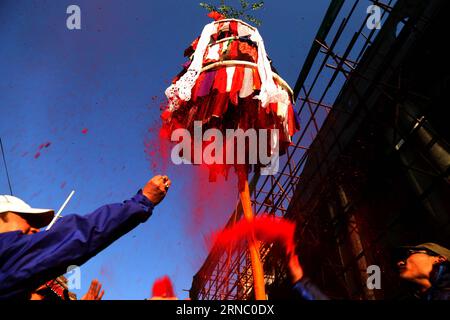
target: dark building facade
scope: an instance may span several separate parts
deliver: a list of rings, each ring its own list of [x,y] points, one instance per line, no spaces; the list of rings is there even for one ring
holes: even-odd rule
[[[298,239],[299,255],[307,273],[330,297],[348,299],[389,299],[406,298],[405,288],[400,284],[392,263],[391,252],[395,246],[434,242],[450,247],[450,180],[449,115],[450,72],[443,40],[450,30],[446,17],[450,9],[449,3],[444,1],[399,1],[391,16],[353,74],[349,78],[321,130],[311,146],[301,180],[286,216],[298,222]],[[377,265],[381,271],[381,290],[370,290],[367,286],[367,267]]]

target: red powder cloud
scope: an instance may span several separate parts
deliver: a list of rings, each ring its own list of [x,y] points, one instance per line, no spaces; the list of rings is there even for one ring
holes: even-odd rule
[[[42,150],[44,148],[48,148],[51,144],[51,142],[47,142],[42,144],[38,147],[38,150]]]
[[[295,246],[294,243],[295,223],[281,218],[266,215],[255,217],[253,221],[249,222],[244,219],[242,219],[231,227],[212,235],[215,244],[220,247],[227,248],[231,245],[236,245],[241,242],[246,240],[254,234],[255,238],[260,241],[268,243],[278,242],[284,245],[288,252],[292,252]]]
[[[168,276],[164,276],[164,277],[158,279],[154,282],[152,290],[152,298],[156,297],[165,298],[174,298],[176,297],[173,286],[172,282]]]
[[[169,166],[171,162],[170,155],[172,145],[169,140],[165,131],[163,131],[159,122],[155,122],[152,126],[148,128],[148,134],[144,142],[144,151],[150,164],[151,170],[154,172],[167,172]]]

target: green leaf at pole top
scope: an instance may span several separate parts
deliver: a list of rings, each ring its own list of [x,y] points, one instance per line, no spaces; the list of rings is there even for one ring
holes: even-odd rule
[[[225,3],[225,0],[220,0],[220,5],[216,6],[212,4],[201,2],[199,5],[204,8],[210,12],[215,11],[223,15],[228,18],[243,19],[255,24],[255,25],[260,26],[262,22],[248,13],[250,11],[255,11],[263,8],[264,4],[264,1],[258,1],[251,3],[246,0],[239,0],[241,7],[242,8],[238,9]]]

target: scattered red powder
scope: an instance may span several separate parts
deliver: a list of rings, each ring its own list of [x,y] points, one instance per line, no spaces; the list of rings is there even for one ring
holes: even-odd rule
[[[214,242],[217,246],[227,248],[229,245],[238,243],[247,240],[253,233],[257,240],[269,243],[278,242],[284,245],[288,253],[289,252],[293,251],[295,246],[294,243],[295,223],[284,219],[266,215],[255,217],[252,222],[247,222],[244,218],[231,227],[224,230],[214,235],[213,238]]]
[[[232,174],[228,180],[223,179],[219,179],[215,182],[210,182],[210,174],[209,167],[205,165],[184,165],[178,167],[186,173],[182,182],[186,184],[183,188],[185,191],[184,195],[186,203],[187,219],[183,224],[188,235],[195,237],[199,234],[210,234],[212,230],[216,230],[225,223],[235,208],[238,195],[237,192],[237,184],[236,177]]]
[[[144,144],[145,148],[144,151],[147,155],[150,162],[152,171],[162,173],[166,173],[168,169],[169,163],[171,163],[170,154],[172,145],[170,141],[170,132],[163,126],[161,126],[160,121],[155,121],[152,125],[148,130],[149,135],[145,139]],[[160,105],[160,110],[165,108],[163,100],[159,101]],[[152,101],[156,101],[157,97],[152,97]],[[162,116],[164,116],[164,112]]]
[[[87,134],[88,133],[88,129],[86,128],[85,128],[81,131],[83,134]]]
[[[171,158],[172,148],[181,141],[176,142],[172,142],[170,138],[173,131],[183,126],[174,119],[171,119],[172,115],[167,106],[167,102],[161,99],[159,107],[161,111],[161,122],[156,123],[153,127],[148,130],[152,136],[152,140],[146,141],[146,152],[152,164],[152,170],[165,172],[169,165],[172,172],[180,172],[175,176],[183,178],[174,180],[174,183],[183,183],[184,196],[186,200],[186,221],[182,222],[187,234],[191,239],[198,239],[199,235],[204,234],[209,234],[211,230],[215,230],[226,221],[230,214],[233,210],[237,199],[237,183],[234,176],[228,177],[227,173],[227,168],[223,165],[173,165]],[[189,155],[181,155],[186,159],[193,160],[193,154]],[[192,153],[195,148],[191,148]],[[203,250],[207,248],[202,247]]]
[[[145,140],[144,144],[145,148],[144,150],[150,163],[152,171],[160,173],[166,173],[168,168],[169,162],[171,162],[170,155],[170,142],[166,138],[162,138],[158,128],[149,128],[148,130],[150,134]]]
[[[109,282],[109,285],[111,285],[115,282],[114,267],[110,267],[113,265],[111,262],[103,264],[100,268],[100,272],[99,272],[102,278]]]
[[[62,182],[60,187],[61,187],[62,190],[66,185],[66,182],[64,182],[66,181]]]
[[[40,144],[38,148],[38,151],[35,153],[34,158],[34,159],[38,159],[41,155],[41,154],[40,150],[41,152],[44,148],[48,148],[51,144],[51,142],[47,142]]]
[[[154,282],[152,290],[152,297],[172,298],[176,297],[171,280],[168,276],[164,276],[164,277],[158,279]]]
[[[38,147],[38,150],[42,150],[44,148],[48,148],[51,144],[51,142],[47,142],[42,144]]]
[[[208,234],[217,229],[225,223],[235,208],[238,195],[236,175],[230,174],[227,181],[224,177],[222,165],[216,167],[205,165],[175,165],[172,161],[171,156],[172,148],[178,143],[170,141],[171,133],[182,126],[175,121],[167,108],[167,99],[159,99],[152,97],[148,107],[153,110],[159,108],[161,112],[161,120],[151,123],[144,142],[146,155],[150,163],[150,169],[155,174],[168,174],[173,182],[173,186],[182,190],[184,207],[182,218],[183,231],[187,239],[192,243],[193,251],[207,251],[207,243],[202,235]],[[198,260],[190,262],[194,268],[199,268]],[[217,173],[211,177],[211,172]],[[190,155],[185,155],[188,160]],[[217,182],[211,183],[214,179]],[[170,190],[168,197],[171,197]]]

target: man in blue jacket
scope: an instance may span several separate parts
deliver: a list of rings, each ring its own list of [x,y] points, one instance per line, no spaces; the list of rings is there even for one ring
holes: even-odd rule
[[[50,223],[54,214],[53,210],[32,208],[20,199],[10,196],[0,196],[0,299],[28,299],[30,292],[43,283],[67,272],[67,268],[72,265],[81,265],[97,254],[116,240],[149,218],[155,206],[163,200],[171,183],[167,176],[155,176],[132,198],[121,203],[106,205],[85,216],[73,215],[68,215],[58,220],[49,231],[39,232],[40,228],[44,227]]]

